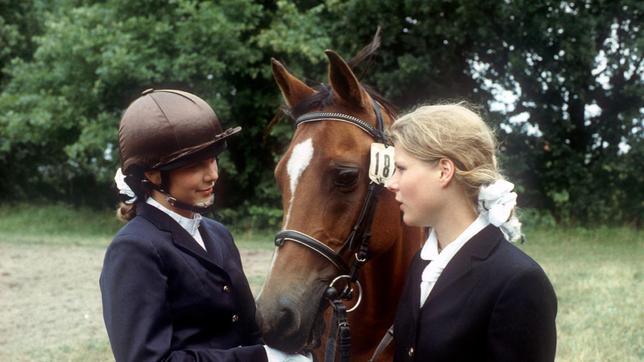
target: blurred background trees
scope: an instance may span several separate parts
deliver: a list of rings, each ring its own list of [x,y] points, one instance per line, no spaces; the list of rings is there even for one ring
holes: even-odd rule
[[[244,133],[230,142],[230,151],[221,160],[224,173],[219,191],[221,218],[252,220],[258,226],[273,226],[279,218],[279,201],[271,172],[293,129],[287,121],[267,129],[282,100],[270,74],[270,57],[279,58],[296,74],[314,84],[325,81],[324,48],[336,49],[347,59],[370,40],[378,25],[382,26],[382,46],[373,59],[355,69],[363,81],[372,85],[405,111],[425,102],[468,101],[496,128],[501,144],[501,166],[520,191],[519,205],[565,223],[624,223],[640,225],[643,208],[644,113],[642,16],[644,5],[641,1],[410,1],[190,1],[144,1],[0,0],[0,201],[64,202],[103,208],[116,204],[111,178],[118,165],[117,127],[122,111],[146,88],[176,87],[196,93],[208,101],[227,125],[242,124]]]

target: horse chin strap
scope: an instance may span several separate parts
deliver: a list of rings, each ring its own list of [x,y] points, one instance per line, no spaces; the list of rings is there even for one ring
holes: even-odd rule
[[[334,311],[332,325],[336,325],[336,332],[329,337],[325,354],[325,362],[331,362],[335,361],[337,343],[341,362],[348,362],[350,358],[350,327],[346,315],[358,307],[362,298],[362,288],[358,280],[359,269],[368,261],[368,246],[371,236],[371,229],[378,197],[384,186],[371,181],[368,187],[367,195],[357,220],[338,252],[311,236],[296,230],[284,230],[276,234],[275,245],[279,248],[286,240],[291,241],[308,248],[334,265],[340,273],[330,284],[325,292],[325,297],[329,302]],[[378,142],[388,143],[384,130],[384,123],[379,105],[374,100],[373,104],[376,117],[376,128],[372,127],[368,122],[347,114],[331,112],[313,112],[302,115],[295,120],[296,127],[306,123],[321,121],[336,121],[349,123],[358,127],[367,133]],[[358,288],[358,299],[354,306],[348,310],[343,301],[353,299],[354,285]],[[350,267],[345,261],[343,255],[354,251],[354,257]],[[347,285],[339,291],[334,286],[338,280],[347,279]]]

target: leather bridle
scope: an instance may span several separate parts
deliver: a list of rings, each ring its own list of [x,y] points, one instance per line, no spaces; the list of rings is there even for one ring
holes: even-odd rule
[[[340,355],[341,361],[348,361],[350,352],[350,333],[346,314],[356,309],[360,303],[362,296],[362,288],[358,280],[358,272],[361,266],[367,262],[368,256],[368,246],[371,235],[371,228],[378,197],[384,186],[373,181],[369,182],[367,194],[357,220],[342,245],[338,252],[310,235],[296,230],[283,230],[275,235],[275,245],[279,248],[287,241],[291,241],[309,249],[332,264],[341,273],[330,283],[324,295],[329,301],[334,310],[332,325],[337,325],[337,333],[331,335],[330,341],[327,345],[326,361],[333,361],[335,357],[335,337],[339,337]],[[373,107],[376,117],[376,127],[371,126],[368,122],[354,116],[342,113],[332,112],[312,112],[301,115],[295,121],[296,128],[305,123],[327,121],[335,121],[348,123],[356,126],[371,136],[375,142],[389,143],[384,131],[384,123],[378,102],[373,101]],[[348,310],[341,301],[353,299],[353,284],[357,285],[359,295],[355,304]],[[347,285],[339,292],[334,288],[334,284],[341,279],[348,279]],[[342,256],[349,252],[354,252],[354,257],[350,267]]]
[[[350,274],[353,270],[342,257],[346,252],[355,250],[357,244],[368,243],[378,194],[385,187],[370,180],[366,197],[356,222],[342,245],[341,249],[337,252],[317,239],[305,233],[295,230],[283,230],[275,235],[275,244],[278,248],[283,245],[285,241],[291,241],[308,248],[328,261],[342,274]],[[378,102],[373,102],[373,106],[376,117],[376,129],[367,122],[351,115],[334,112],[313,112],[302,115],[295,120],[296,127],[306,123],[325,121],[334,121],[345,122],[356,126],[368,134],[377,142],[385,143],[387,139],[384,131],[384,123]]]

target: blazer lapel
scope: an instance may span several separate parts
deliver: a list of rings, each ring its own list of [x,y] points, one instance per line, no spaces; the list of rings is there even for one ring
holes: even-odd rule
[[[191,235],[168,215],[162,211],[153,206],[149,205],[145,202],[137,203],[137,214],[145,218],[155,225],[157,228],[171,233],[173,243],[179,248],[208,264],[220,268],[214,260],[194,239]],[[205,239],[204,235],[201,236]]]
[[[426,305],[441,294],[447,288],[469,273],[472,267],[472,259],[478,259],[483,260],[487,258],[493,250],[504,237],[500,230],[492,225],[488,225],[482,230],[474,236],[458,251],[445,268],[432,289],[425,304]]]
[[[207,250],[207,253],[212,260],[218,265],[223,265],[224,261],[223,252],[221,243],[218,243],[213,236],[203,225],[203,223],[199,226],[199,230]]]
[[[417,258],[412,269],[409,273],[414,277],[410,285],[411,291],[410,290],[411,300],[411,306],[412,320],[419,320],[420,308],[420,285],[422,277],[422,273],[425,268],[430,262],[430,261],[420,258],[420,253],[417,253]]]

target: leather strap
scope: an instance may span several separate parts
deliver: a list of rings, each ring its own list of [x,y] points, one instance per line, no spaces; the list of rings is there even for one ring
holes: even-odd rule
[[[394,335],[393,324],[387,331],[379,343],[376,349],[371,357],[368,361],[369,362],[374,362],[378,356],[384,352],[384,351],[392,341],[394,337]]]
[[[292,241],[302,245],[312,250],[329,261],[339,270],[341,274],[347,274],[350,269],[346,262],[330,247],[318,240],[308,235],[295,230],[284,230],[278,233],[277,233],[274,241],[276,246],[279,247],[283,245],[286,240]]]

